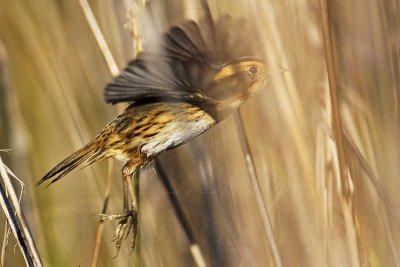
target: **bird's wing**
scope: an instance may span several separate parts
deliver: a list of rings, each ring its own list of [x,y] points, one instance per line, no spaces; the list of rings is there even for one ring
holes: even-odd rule
[[[177,90],[179,86],[180,89],[184,89],[179,83],[180,81],[175,79],[172,70],[168,65],[165,58],[161,58],[158,54],[142,53],[136,59],[128,63],[124,70],[110,83],[104,88],[104,98],[107,103],[130,102],[135,102],[150,98],[161,98],[167,96],[171,98],[184,98],[189,97],[189,93],[183,90]]]
[[[159,38],[157,46],[139,54],[137,58],[129,63],[123,71],[111,83],[107,84],[104,90],[104,99],[107,103],[132,102],[149,101],[157,102],[164,99],[175,99],[185,101],[203,101],[207,98],[204,90],[209,89],[216,71],[225,63],[249,52],[248,48],[244,47],[246,42],[240,37],[246,32],[242,28],[244,24],[242,20],[234,20],[228,16],[223,16],[214,24],[209,27],[203,22],[197,23],[191,20],[187,20],[177,25],[173,26]]]

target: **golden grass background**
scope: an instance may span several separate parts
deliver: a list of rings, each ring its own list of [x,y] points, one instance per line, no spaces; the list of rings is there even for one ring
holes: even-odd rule
[[[340,107],[331,106],[327,76],[319,1],[260,0],[256,1],[221,1],[209,0],[213,17],[228,13],[235,17],[245,17],[263,38],[265,55],[272,68],[279,66],[286,68],[287,72],[274,74],[259,96],[247,102],[240,108],[264,195],[274,228],[274,234],[284,266],[399,266],[399,188],[400,160],[399,155],[400,7],[396,1],[361,0],[329,2]],[[34,183],[49,169],[66,156],[84,144],[117,114],[117,109],[102,102],[102,87],[112,77],[89,27],[78,1],[52,1],[48,0],[20,1],[0,0],[0,148],[12,148],[11,153],[1,155],[6,163],[27,184],[22,206],[32,230],[45,266],[90,266],[98,221],[105,191],[108,166],[106,162],[72,173],[49,189],[35,188]],[[246,167],[235,124],[232,117],[188,144],[165,154],[162,160],[198,238],[208,266],[272,266],[272,260]],[[141,245],[130,255],[129,239],[116,259],[111,259],[116,252],[111,241],[116,224],[106,223],[98,266],[167,266],[194,266],[185,237],[175,217],[165,191],[153,170],[149,168],[141,177]],[[89,2],[118,66],[122,68],[138,48],[133,45],[159,31],[171,23],[186,17],[195,17],[201,14],[198,1],[138,1],[133,13],[131,1],[93,1]],[[341,188],[332,120],[332,111],[339,107],[343,124],[345,157],[353,187],[349,198]],[[109,213],[118,213],[122,210],[121,183],[117,164]],[[14,254],[12,241],[7,251],[6,266],[21,266],[23,261],[18,249]],[[136,35],[132,41],[132,32],[125,26],[133,21]],[[153,8],[153,17],[145,16],[150,4]]]

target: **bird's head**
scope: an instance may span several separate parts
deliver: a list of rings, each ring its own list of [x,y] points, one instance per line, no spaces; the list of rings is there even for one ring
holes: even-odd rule
[[[258,93],[267,78],[267,71],[265,62],[256,58],[244,57],[246,58],[241,58],[223,65],[216,73],[213,77],[214,86],[210,97],[215,101],[217,110],[219,112],[225,113],[229,111],[237,108],[250,97]]]

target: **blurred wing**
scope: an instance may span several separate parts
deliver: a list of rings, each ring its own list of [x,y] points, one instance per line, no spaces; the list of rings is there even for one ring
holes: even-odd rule
[[[167,32],[162,35],[156,48],[140,53],[136,59],[130,62],[124,70],[110,83],[104,88],[104,98],[107,103],[150,101],[158,102],[167,99],[173,99],[192,102],[204,102],[208,91],[212,88],[213,78],[217,70],[228,62],[238,57],[249,55],[250,50],[245,41],[239,37],[245,33],[242,20],[233,20],[228,16],[223,16],[210,28],[207,23],[202,22],[198,23],[188,20],[170,28]]]
[[[205,30],[200,28],[198,24],[192,20],[188,20],[179,25],[171,27],[169,31],[165,33],[162,40],[164,48],[165,56],[169,57],[175,61],[181,61],[183,62],[189,60],[197,62],[199,64],[206,65],[208,66],[212,64],[212,48],[207,47],[207,34]]]
[[[174,79],[172,69],[161,62],[162,60],[159,55],[155,55],[147,53],[141,53],[138,58],[130,62],[121,73],[110,83],[106,87],[104,91],[104,98],[107,103],[130,102],[135,102],[150,98],[155,99],[167,97],[170,98],[187,98],[191,95],[185,90],[185,86],[180,80]]]

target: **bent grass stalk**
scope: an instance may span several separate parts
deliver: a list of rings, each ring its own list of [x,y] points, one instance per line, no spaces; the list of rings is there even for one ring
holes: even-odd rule
[[[30,230],[25,220],[24,216],[20,207],[20,198],[18,198],[16,194],[13,186],[10,179],[9,175],[16,177],[6,165],[5,165],[0,156],[0,174],[5,186],[5,191],[2,185],[0,185],[1,199],[1,205],[6,216],[7,220],[12,232],[17,240],[20,247],[26,263],[30,267],[39,267],[43,266],[38,252],[34,241],[30,232]],[[7,245],[7,242],[2,243]],[[8,192],[8,197],[6,192],[6,191]],[[10,202],[8,198],[10,198]],[[20,181],[19,179],[16,180]]]

